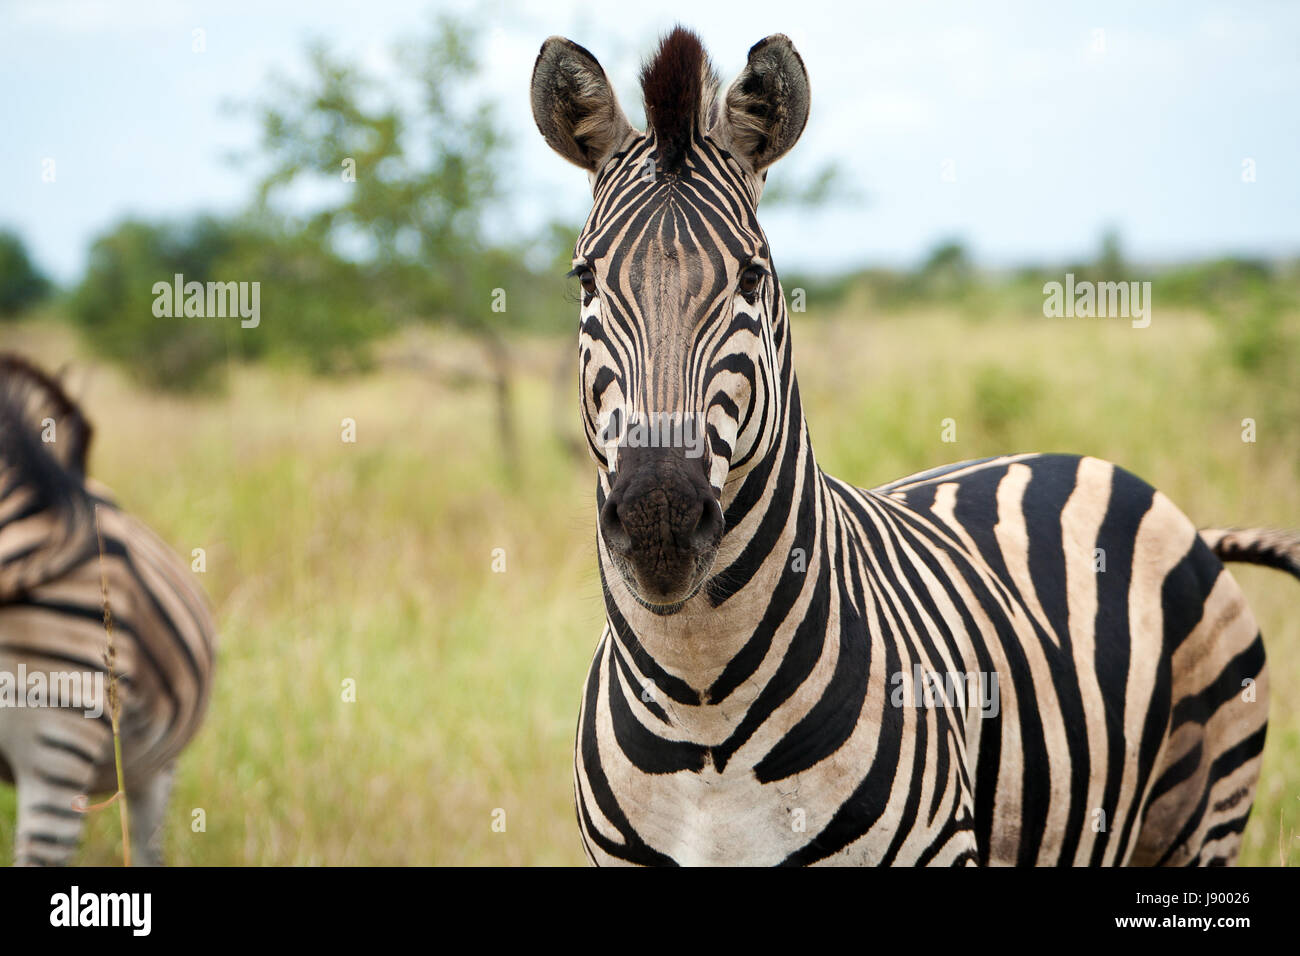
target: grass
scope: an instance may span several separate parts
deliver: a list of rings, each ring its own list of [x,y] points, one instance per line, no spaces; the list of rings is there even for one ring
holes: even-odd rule
[[[105,808],[115,802],[118,806],[118,812],[122,842],[123,866],[131,866],[129,799],[126,792],[121,735],[121,700],[116,659],[116,648],[113,636],[113,623],[110,598],[104,561],[103,539],[99,522],[99,505],[95,505],[94,517],[101,588],[101,598],[105,636],[105,649],[103,659],[108,681],[108,707],[112,731],[114,763],[117,788],[112,798],[100,808]]]
[[[167,860],[175,864],[564,864],[582,862],[571,796],[571,753],[581,683],[603,619],[595,562],[592,466],[569,458],[555,439],[553,371],[568,343],[537,339],[514,345],[522,369],[514,397],[525,471],[515,485],[502,475],[487,389],[454,387],[407,370],[325,381],[283,368],[235,369],[223,398],[177,399],[141,391],[101,364],[80,365],[88,412],[97,429],[91,470],[184,555],[205,549],[204,585],[216,608],[223,642],[215,692],[206,726],[182,758],[166,829]],[[1146,331],[1116,320],[1015,317],[979,322],[944,313],[855,318],[852,302],[836,315],[797,318],[795,347],[806,410],[822,467],[866,487],[946,461],[1010,451],[1079,451],[1118,461],[1161,488],[1200,524],[1300,525],[1300,424],[1288,389],[1232,371],[1217,327],[1197,315],[1159,315]],[[1244,864],[1300,860],[1300,583],[1265,569],[1236,570],[1265,632],[1274,690],[1259,798],[1245,838]],[[57,324],[30,323],[0,328],[0,347],[20,347],[53,368],[78,350]],[[110,864],[121,859],[120,835],[110,814],[92,818],[79,863]],[[478,365],[473,344],[433,334],[411,340],[445,367]],[[0,789],[0,859],[12,853],[13,791]],[[563,420],[577,427],[572,387],[565,386]],[[1241,419],[1257,420],[1257,442],[1241,441]],[[340,440],[344,417],[357,422],[356,443]],[[941,442],[942,421],[955,421],[957,442]],[[505,549],[505,572],[492,571],[496,548]],[[201,807],[207,829],[195,833],[190,824]],[[345,700],[346,681],[355,681],[355,703]]]

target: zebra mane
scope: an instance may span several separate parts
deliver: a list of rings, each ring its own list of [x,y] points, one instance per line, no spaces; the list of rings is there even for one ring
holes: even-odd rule
[[[68,396],[58,381],[15,353],[0,353],[0,460],[17,469],[21,476],[44,490],[53,491],[63,484],[55,472],[65,472],[78,486],[85,477],[87,457],[93,430],[77,403]],[[41,440],[46,418],[54,422],[54,440],[49,442]]]
[[[647,122],[658,144],[660,169],[670,173],[678,171],[695,133],[707,131],[715,119],[718,81],[698,34],[678,25],[663,38],[656,54],[642,69],[641,79]]]
[[[53,580],[92,553],[96,545],[94,502],[85,485],[85,466],[92,430],[77,404],[69,398],[57,381],[17,355],[0,352],[0,496],[26,495],[27,502],[0,524],[0,605],[43,583]],[[54,521],[34,544],[27,518],[44,510]],[[53,441],[46,441],[47,419],[53,422]]]

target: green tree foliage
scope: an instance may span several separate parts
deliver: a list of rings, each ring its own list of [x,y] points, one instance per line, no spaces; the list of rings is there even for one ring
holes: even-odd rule
[[[0,230],[0,318],[12,318],[38,302],[47,295],[50,289],[50,283],[34,266],[21,239],[15,233]]]
[[[374,294],[391,312],[404,318],[448,322],[479,331],[506,323],[505,314],[493,310],[495,289],[507,290],[507,313],[526,313],[525,302],[509,302],[511,286],[527,277],[520,250],[504,248],[487,236],[487,222],[501,202],[505,143],[493,104],[472,92],[479,72],[472,29],[443,16],[428,37],[397,48],[397,78],[387,82],[367,74],[318,45],[311,49],[309,80],[297,85],[281,78],[257,111],[263,132],[261,151],[269,166],[258,188],[257,209],[287,227],[297,226],[321,248],[365,263]],[[295,212],[284,199],[307,189],[320,198],[309,212]],[[526,316],[511,314],[511,326]]]
[[[936,299],[945,299],[959,296],[965,293],[974,279],[975,271],[964,245],[958,240],[948,240],[937,245],[928,255],[917,276],[919,291],[925,296]]]
[[[384,328],[385,317],[366,293],[368,283],[364,268],[319,248],[308,235],[272,233],[241,220],[224,220],[202,216],[176,223],[124,222],[94,242],[86,275],[70,300],[70,314],[100,353],[120,362],[142,381],[174,390],[203,390],[219,385],[221,364],[231,359],[251,359],[274,355],[301,359],[317,370],[333,370],[367,364],[366,343]],[[242,282],[258,286],[256,326],[245,327],[239,315],[187,316],[174,308],[160,309],[158,285],[172,287],[178,274],[184,283]]]
[[[369,342],[409,320],[450,322],[483,334],[498,379],[507,376],[505,353],[495,329],[508,321],[515,328],[532,313],[530,302],[551,305],[541,322],[558,314],[556,295],[538,295],[538,282],[525,265],[521,251],[494,246],[484,233],[487,214],[498,199],[503,138],[490,105],[470,95],[477,72],[471,31],[454,20],[442,18],[427,39],[400,48],[398,79],[385,83],[317,46],[310,51],[308,77],[302,85],[276,80],[266,101],[254,108],[262,133],[259,153],[260,181],[248,212],[232,221],[203,216],[177,223],[124,222],[95,241],[86,277],[73,298],[72,314],[100,350],[160,387],[200,389],[216,383],[218,368],[226,359],[295,356],[318,370],[338,370],[369,365]],[[157,316],[153,310],[155,282],[170,282],[177,273],[187,282],[259,282],[261,320],[257,328],[241,328],[238,319]]]
[[[182,274],[186,282],[215,280],[218,260],[232,248],[235,237],[218,221],[206,217],[180,224],[158,224],[128,219],[93,242],[85,276],[70,300],[70,314],[100,353],[121,362],[143,380],[158,385],[179,388],[198,388],[212,384],[214,362],[226,353],[222,329],[216,320],[155,317],[153,288],[157,282],[172,282],[174,274]]]
[[[559,278],[532,273],[526,262],[527,240],[509,244],[491,236],[489,224],[502,210],[506,142],[493,104],[477,92],[476,33],[462,22],[443,15],[428,36],[398,47],[396,77],[386,81],[365,73],[319,45],[310,51],[310,76],[301,84],[281,79],[257,111],[263,133],[260,152],[268,165],[257,193],[256,213],[288,232],[296,230],[324,255],[344,256],[358,263],[358,287],[394,322],[422,321],[455,325],[475,333],[483,343],[487,373],[496,399],[496,428],[508,470],[516,471],[510,360],[504,335],[528,327],[554,327],[565,316]],[[306,191],[318,198],[308,211],[296,211],[288,200]]]

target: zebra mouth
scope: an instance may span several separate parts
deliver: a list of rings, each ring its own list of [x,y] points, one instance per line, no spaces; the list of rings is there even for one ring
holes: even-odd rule
[[[668,617],[676,614],[684,605],[689,598],[672,604],[663,605],[651,604],[633,592],[633,596],[640,605],[658,616]]]
[[[705,578],[701,577],[701,579],[687,595],[679,601],[669,604],[655,604],[645,600],[634,588],[628,587],[635,600],[644,608],[659,616],[665,617],[674,615],[684,607],[686,603],[694,597],[703,586]]]
[[[676,614],[693,598],[699,593],[708,579],[716,554],[716,550],[712,553],[698,556],[695,572],[692,576],[693,582],[683,596],[667,601],[654,601],[645,596],[630,562],[620,555],[614,554],[614,562],[630,594],[639,605],[657,616],[666,617]]]

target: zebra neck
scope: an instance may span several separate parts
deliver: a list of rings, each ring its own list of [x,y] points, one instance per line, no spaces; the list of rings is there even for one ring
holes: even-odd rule
[[[702,590],[674,615],[661,617],[639,606],[613,570],[602,567],[610,632],[642,683],[682,705],[722,705],[743,685],[747,697],[756,690],[778,694],[781,683],[797,683],[777,666],[797,642],[820,644],[832,609],[825,595],[833,576],[826,531],[827,485],[812,451],[795,384],[790,382],[783,424],[774,447],[742,480],[725,504],[726,528],[713,574]],[[693,719],[680,707],[674,709],[687,723]]]

